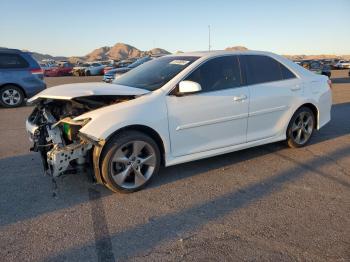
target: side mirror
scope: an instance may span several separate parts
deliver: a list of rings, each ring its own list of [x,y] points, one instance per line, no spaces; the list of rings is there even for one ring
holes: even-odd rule
[[[179,94],[194,93],[201,91],[202,89],[200,84],[196,82],[190,81],[184,80],[186,81],[181,81],[179,84]]]

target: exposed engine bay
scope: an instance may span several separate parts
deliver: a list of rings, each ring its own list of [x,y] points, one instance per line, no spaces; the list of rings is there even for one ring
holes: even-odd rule
[[[85,166],[86,164],[91,163],[91,149],[95,146],[97,142],[90,139],[78,131],[91,120],[87,119],[76,121],[74,118],[87,112],[103,107],[130,100],[135,98],[135,96],[105,95],[96,96],[78,97],[70,100],[56,99],[41,99],[37,102],[35,108],[28,118],[26,124],[31,139],[33,143],[32,151],[39,152],[41,156],[45,173],[49,174],[55,177],[68,172],[72,172]]]

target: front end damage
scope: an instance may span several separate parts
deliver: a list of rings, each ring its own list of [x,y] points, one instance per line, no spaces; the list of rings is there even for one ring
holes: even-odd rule
[[[26,121],[26,127],[33,145],[31,150],[40,153],[45,173],[57,177],[66,173],[75,173],[79,170],[83,170],[88,166],[89,170],[92,170],[92,149],[98,147],[97,152],[101,152],[104,141],[97,141],[78,131],[91,120],[90,119],[74,120],[74,118],[90,111],[106,106],[130,100],[135,98],[135,96],[120,96],[114,95],[108,96],[98,96],[80,97],[68,100],[60,99],[41,99],[36,102],[36,107]],[[99,170],[97,166],[94,171]]]

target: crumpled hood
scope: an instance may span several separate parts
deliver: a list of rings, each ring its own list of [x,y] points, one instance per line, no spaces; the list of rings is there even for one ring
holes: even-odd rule
[[[69,100],[73,98],[80,97],[104,95],[119,95],[123,96],[138,95],[142,95],[150,92],[150,91],[143,89],[136,88],[127,86],[103,83],[99,82],[93,82],[89,83],[81,83],[61,85],[56,86],[48,88],[34,96],[27,101],[30,103],[34,102],[37,100],[43,98],[48,99],[58,99]]]

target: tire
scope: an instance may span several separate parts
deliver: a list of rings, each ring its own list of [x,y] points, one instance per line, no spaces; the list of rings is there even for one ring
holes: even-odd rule
[[[86,71],[85,75],[87,76],[91,76],[91,72],[90,71]]]
[[[146,186],[151,180],[158,173],[161,161],[161,156],[158,146],[154,140],[145,134],[137,131],[128,131],[119,134],[112,138],[106,145],[101,155],[101,169],[102,177],[106,187],[115,192],[129,193],[138,191]]]
[[[0,90],[0,105],[4,107],[11,108],[19,107],[19,106],[23,105],[24,99],[25,97],[23,91],[18,87],[14,85],[4,85]]]
[[[294,148],[299,148],[305,146],[310,140],[314,131],[315,127],[315,116],[311,109],[307,107],[300,107],[294,114],[288,126],[287,131],[287,143],[289,147]]]

